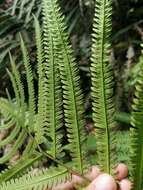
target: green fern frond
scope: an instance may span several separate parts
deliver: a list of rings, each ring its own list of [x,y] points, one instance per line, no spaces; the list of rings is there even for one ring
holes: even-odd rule
[[[16,125],[10,135],[4,139],[0,142],[0,148],[8,144],[12,143],[15,138],[19,133],[20,131],[20,127],[17,125]]]
[[[35,97],[34,86],[34,82],[33,75],[30,63],[30,59],[28,53],[28,52],[25,45],[23,40],[21,36],[20,35],[21,47],[21,48],[23,56],[23,60],[26,72],[27,83],[28,87],[29,101],[29,111],[31,120],[33,123],[32,119],[35,113],[36,108],[35,107]]]
[[[29,189],[40,190],[46,190],[48,187],[49,189],[55,186],[57,186],[58,183],[61,183],[66,181],[71,178],[70,177],[70,176],[65,168],[61,167],[55,167],[53,168],[45,169],[37,171],[35,172],[37,173],[32,172],[34,173],[31,172],[18,179],[9,181],[7,183],[3,183],[0,187],[0,190],[25,190]]]
[[[133,182],[134,186],[134,190],[141,190],[143,187],[143,52],[140,58],[140,70],[135,87],[135,95],[133,100],[131,118],[131,125],[134,126],[130,128],[131,142],[131,175]]]
[[[61,128],[63,125],[63,120],[62,122],[63,117],[62,96],[62,91],[59,73],[57,58],[55,51],[53,47],[53,43],[52,41],[51,34],[48,28],[49,26],[47,23],[47,18],[43,16],[43,37],[44,57],[44,69],[45,75],[43,79],[44,82],[43,87],[43,96],[44,102],[42,106],[43,106],[43,110],[42,114],[44,114],[44,125],[45,129],[44,130],[46,135],[50,138],[49,145],[50,149],[48,151],[54,158],[58,158],[63,156],[62,151],[62,138],[63,136],[61,132]],[[44,9],[42,14],[46,15],[45,9]]]
[[[23,173],[28,169],[26,168],[32,167],[33,163],[34,163],[42,158],[43,155],[39,153],[35,153],[33,154],[29,154],[26,158],[25,156],[20,159],[16,164],[17,165],[11,166],[7,169],[1,172],[0,175],[0,184],[1,184],[7,181],[18,177],[23,175]]]
[[[12,73],[15,79],[17,86],[19,94],[20,101],[20,105],[22,112],[23,112],[27,111],[25,109],[25,101],[24,88],[20,78],[20,75],[16,67],[16,65],[14,59],[12,57],[11,53],[9,53],[10,60],[12,69]]]
[[[44,140],[46,141],[44,143],[48,144],[48,153],[54,158],[58,158],[63,156],[62,151],[62,145],[61,141],[63,136],[60,130],[63,125],[62,118],[63,118],[62,111],[62,97],[60,81],[58,68],[55,64],[55,60],[54,53],[52,48],[52,44],[50,44],[49,39],[45,37],[43,41],[42,40],[42,33],[37,19],[35,17],[36,42],[37,48],[38,75],[39,79],[38,82],[39,86],[38,101],[38,110],[37,121],[35,129],[36,135],[36,139],[38,143],[43,143],[43,139]],[[44,30],[43,35],[46,36],[48,32],[48,30]],[[43,28],[47,27],[46,22],[43,24]],[[47,135],[50,139],[51,140],[46,139]]]
[[[10,120],[14,120],[15,118],[15,114],[17,114],[17,110],[15,109],[17,109],[17,105],[15,104],[11,104],[11,102],[8,102],[10,101],[4,98],[0,98],[0,106],[1,104],[0,108],[0,112],[2,116],[5,120],[5,121],[7,124],[10,123]],[[5,128],[4,126],[4,124],[2,128]],[[11,125],[8,125],[6,128],[7,128],[7,127]]]
[[[44,109],[42,108],[44,107],[46,102],[44,98],[45,98],[44,89],[44,78],[45,74],[44,73],[43,58],[44,56],[42,38],[42,34],[40,26],[38,21],[36,17],[34,15],[35,27],[36,40],[37,54],[38,72],[38,112],[37,119],[38,117],[35,127],[36,139],[39,144],[42,143],[43,139],[44,132],[43,128],[44,124],[44,116],[46,116],[46,113]]]
[[[17,84],[16,85],[16,81],[12,73],[7,69],[7,72],[10,78],[13,88],[15,95],[16,101],[19,108],[20,106],[20,97]]]
[[[92,93],[92,97],[93,115],[94,125],[96,129],[97,146],[98,158],[98,163],[104,170],[104,171],[109,173],[111,172],[112,164],[114,164],[115,158],[114,148],[115,144],[115,137],[114,133],[115,129],[114,114],[115,111],[113,101],[113,76],[111,64],[109,61],[110,56],[111,44],[110,38],[112,27],[111,17],[112,11],[112,0],[96,0],[95,11],[92,40],[93,44],[92,46],[91,71],[92,89],[91,87]]]
[[[17,139],[16,139],[14,144],[11,150],[5,155],[1,157],[0,158],[0,164],[2,164],[8,161],[15,155],[17,151],[22,145],[25,139],[27,134],[25,129],[23,129]]]
[[[7,145],[9,144],[13,144],[13,145],[9,152],[0,157],[0,164],[2,164],[9,161],[23,145],[25,140],[28,136],[26,129],[25,131],[26,122],[24,118],[23,120],[23,114],[21,114],[20,109],[17,105],[16,103],[9,102],[9,100],[2,98],[0,98],[0,112],[1,116],[3,119],[3,123],[4,124],[0,125],[0,131],[4,130],[8,130],[12,131],[0,142],[0,147],[3,148]],[[28,150],[27,152],[26,150],[28,149],[28,144],[26,147],[24,151],[24,155],[28,154],[28,156],[31,152],[32,155],[32,152],[35,147],[32,147],[32,141],[31,145],[29,145],[31,149],[29,154]]]
[[[67,128],[69,144],[68,149],[71,154],[73,158],[73,165],[78,172],[83,173],[84,165],[83,163],[85,159],[84,154],[82,150],[82,146],[85,139],[83,128],[84,128],[83,111],[83,96],[81,91],[79,82],[80,78],[78,72],[78,68],[76,62],[75,64],[75,59],[73,56],[71,45],[69,45],[69,41],[64,21],[64,17],[61,13],[59,5],[57,1],[58,0],[43,0],[44,16],[44,18],[47,23],[48,28],[49,32],[51,35],[51,42],[53,46],[54,54],[57,57],[55,61],[57,63],[60,70],[60,76],[62,84],[63,92],[63,101],[65,120],[65,124]]]

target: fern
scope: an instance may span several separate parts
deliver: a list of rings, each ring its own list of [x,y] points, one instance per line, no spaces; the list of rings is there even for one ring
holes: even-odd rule
[[[0,182],[4,181],[0,187],[1,190],[20,190],[33,189],[41,190],[54,187],[59,183],[64,182],[70,178],[70,173],[73,172],[80,176],[84,174],[86,168],[88,167],[86,157],[86,152],[84,149],[84,143],[86,139],[84,128],[84,118],[83,95],[80,85],[80,81],[79,70],[73,54],[72,48],[69,42],[69,36],[65,24],[64,17],[61,12],[58,0],[43,0],[43,28],[41,28],[36,17],[34,15],[37,52],[38,78],[38,103],[36,106],[36,95],[34,87],[34,79],[29,56],[24,40],[20,37],[21,46],[23,57],[24,68],[25,67],[28,90],[28,104],[26,104],[24,90],[22,82],[14,60],[10,54],[10,58],[12,67],[12,73],[8,72],[12,82],[16,98],[15,104],[10,99],[6,101],[2,99],[3,105],[1,112],[3,116],[8,118],[5,122],[2,128],[8,128],[11,123],[15,125],[12,133],[1,142],[0,147],[12,141],[16,141],[10,153],[0,158],[0,163],[3,163],[10,159],[19,148],[25,143],[25,139],[30,141],[24,147],[25,149],[22,154],[21,158],[15,166],[4,171],[0,176]],[[98,162],[105,172],[111,173],[111,169],[116,159],[114,153],[114,144],[115,146],[114,135],[115,125],[114,118],[113,89],[113,77],[111,64],[109,62],[110,51],[111,15],[112,11],[111,0],[97,0],[96,5],[96,10],[94,22],[94,28],[92,54],[91,76],[92,80],[93,117],[95,123],[98,151]],[[59,165],[64,165],[47,169],[40,170],[35,174],[31,171],[27,173],[27,169],[37,160],[41,158],[41,155],[51,158]],[[72,159],[71,162],[67,162],[63,164],[64,152],[69,153]],[[63,146],[64,132],[67,138],[66,145]],[[41,144],[46,146],[46,152],[43,151]],[[21,6],[25,6],[27,1],[22,1]],[[34,155],[36,149],[42,153]],[[15,6],[19,1],[14,0]],[[34,0],[30,3],[35,3]],[[13,107],[16,112],[13,112]]]
[[[5,169],[5,170],[1,172],[0,177],[0,184],[5,183],[3,182],[7,181],[11,179],[14,179],[20,176],[20,178],[23,174],[24,173],[26,172],[27,174],[26,170],[32,167],[32,164],[41,159],[43,155],[38,153],[33,153],[35,154],[30,155],[32,154],[28,154],[31,156],[27,156],[27,155],[21,158],[16,164],[16,165],[8,167],[8,169]],[[26,160],[28,161],[25,161]]]
[[[13,103],[9,97],[9,100],[8,100],[1,98],[0,101],[1,106],[0,111],[1,114],[4,119],[4,123],[0,128],[0,130],[12,130],[2,142],[1,140],[0,147],[4,147],[8,144],[13,144],[13,145],[9,152],[5,154],[0,157],[0,163],[2,164],[7,162],[12,159],[12,158],[23,145],[25,141],[28,137],[27,129],[25,127],[31,126],[30,122],[30,118],[33,122],[32,117],[31,118],[26,112],[27,107],[25,101],[25,97],[23,85],[21,80],[19,71],[17,70],[15,62],[13,58],[10,53],[10,60],[12,68],[12,74],[9,70],[8,73],[9,75],[12,83],[15,94],[16,99]],[[34,89],[32,85],[33,84],[32,77],[30,79],[30,66],[28,65],[28,61],[26,53],[26,50],[23,42],[21,38],[21,44],[23,52],[24,58],[25,67],[27,68],[26,71],[28,80],[30,81],[28,87],[29,85],[29,92],[30,96],[29,97],[30,105],[28,106],[32,109],[30,109],[30,113],[34,115],[34,102],[33,93]],[[26,148],[24,152],[26,151],[29,145],[29,142]],[[32,155],[32,150],[33,148],[31,146],[31,153]],[[28,117],[28,123],[27,120],[27,115]]]
[[[24,92],[24,88],[20,78],[20,75],[16,67],[15,61],[13,59],[11,53],[9,53],[10,60],[12,68],[12,73],[15,79],[19,94],[20,102],[20,106],[23,112],[25,112],[25,101]]]
[[[49,189],[57,185],[57,183],[61,183],[66,181],[71,178],[70,177],[70,176],[65,168],[61,167],[55,167],[57,168],[45,169],[37,171],[36,172],[35,174],[31,172],[18,179],[9,181],[9,182],[2,184],[0,187],[1,190],[17,190],[15,189],[22,190],[32,189],[37,190],[46,190],[48,187]]]
[[[84,162],[84,154],[82,150],[82,146],[84,141],[84,134],[83,129],[84,125],[83,118],[83,100],[82,102],[83,96],[80,87],[79,80],[80,78],[78,74],[78,69],[73,56],[73,53],[68,41],[68,36],[66,32],[66,28],[64,22],[64,18],[62,14],[61,13],[57,0],[43,0],[44,14],[45,19],[46,19],[50,34],[51,34],[51,38],[53,45],[53,49],[55,50],[55,54],[57,57],[56,63],[57,61],[60,72],[60,76],[62,84],[63,92],[63,101],[65,120],[65,124],[67,128],[69,143],[68,149],[70,152],[73,158],[73,165],[75,169],[81,173],[83,173],[84,165],[83,160]]]
[[[37,16],[38,17],[39,17],[41,10],[41,4],[39,0],[38,1],[34,0],[30,1],[31,0],[14,0],[11,7],[10,8],[9,12],[13,15],[17,15],[18,19],[23,19],[25,23],[26,26],[30,21],[31,23],[32,17],[33,12],[35,12]]]
[[[131,124],[133,127],[132,126],[130,130],[131,138],[131,174],[134,186],[134,190],[141,190],[143,187],[143,119],[142,121],[143,117],[143,55],[142,53],[140,60],[140,70],[135,87],[135,95],[133,100],[131,118]]]
[[[49,153],[55,158],[59,157],[59,155],[61,156],[62,149],[61,146],[62,132],[61,134],[60,130],[63,125],[62,118],[63,118],[62,103],[62,99],[61,84],[59,76],[59,71],[57,65],[56,56],[53,47],[52,41],[50,37],[50,33],[49,33],[46,20],[43,17],[43,39],[44,57],[43,55],[44,61],[43,65],[45,73],[43,77],[43,94],[41,97],[43,96],[44,101],[42,105],[43,109],[42,114],[44,114],[44,122],[42,126],[45,128],[45,132],[50,139],[49,144],[50,142],[50,146]],[[39,30],[41,29],[38,30],[38,24],[37,27],[37,31],[41,31]],[[40,63],[38,67],[42,66]],[[41,81],[39,77],[39,82]],[[43,12],[44,14],[44,9]],[[37,35],[38,37],[38,32]]]
[[[14,144],[12,148],[7,154],[0,157],[0,164],[2,164],[9,161],[16,153],[18,149],[22,146],[25,138],[26,138],[27,134],[26,130],[23,127],[23,116],[17,106],[18,105],[11,105],[11,101],[10,103],[8,100],[1,98],[0,101],[1,106],[0,108],[0,112],[4,118],[6,118],[3,125],[0,128],[0,130],[11,129],[12,129],[11,133],[4,139],[0,143],[0,147],[6,147],[4,146],[11,143],[15,143]]]
[[[17,84],[16,85],[16,81],[14,77],[11,72],[7,69],[7,72],[10,78],[13,88],[15,95],[16,101],[18,106],[20,107],[20,97]]]
[[[41,36],[42,36],[41,31],[39,24],[39,23],[36,17],[34,15],[35,25],[36,40],[37,54],[38,70],[38,78],[39,76],[38,83],[38,117],[37,122],[35,127],[36,137],[37,142],[40,143],[43,141],[43,130],[42,126],[44,126],[44,114],[46,117],[46,113],[45,109],[42,108],[46,106],[45,105],[46,101],[44,101],[45,96],[43,88],[45,84],[44,78],[45,74],[44,76],[43,58],[43,46]],[[45,115],[44,113],[45,111]]]
[[[29,108],[30,116],[32,117],[35,113],[35,98],[34,85],[34,81],[31,67],[30,63],[30,59],[28,53],[28,52],[25,45],[23,40],[21,36],[20,35],[21,43],[21,47],[23,55],[23,60],[26,72],[27,82],[28,87],[29,101]]]
[[[113,76],[111,64],[109,61],[111,45],[110,38],[112,26],[111,18],[112,10],[111,0],[96,0],[95,13],[93,28],[93,35],[92,42],[93,40],[92,51],[91,65],[92,95],[92,99],[93,115],[94,125],[96,129],[97,146],[98,158],[98,164],[102,167],[105,172],[111,173],[111,168],[115,161],[115,156],[114,149],[115,143],[114,139],[115,137],[114,133],[115,129],[114,114],[115,111],[113,102]]]

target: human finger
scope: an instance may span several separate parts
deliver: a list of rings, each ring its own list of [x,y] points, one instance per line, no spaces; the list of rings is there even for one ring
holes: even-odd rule
[[[130,180],[126,179],[124,179],[120,181],[119,184],[119,190],[131,190],[133,186],[133,185]]]
[[[88,173],[86,174],[86,178],[87,178],[92,181],[98,176],[101,174],[100,168],[97,166],[92,166]]]
[[[115,173],[116,177],[117,180],[121,180],[127,177],[128,175],[128,169],[127,165],[126,165],[123,163],[119,163],[115,169]]]
[[[107,174],[103,173],[105,174],[101,174],[95,179],[93,181],[86,189],[87,190],[117,190],[117,185],[114,179],[111,175]]]

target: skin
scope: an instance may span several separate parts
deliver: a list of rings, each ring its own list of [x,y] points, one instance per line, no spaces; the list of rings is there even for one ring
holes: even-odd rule
[[[127,177],[128,175],[128,168],[125,164],[121,163],[119,163],[115,169],[116,178],[117,180],[121,180]]]
[[[130,190],[132,189],[132,185],[130,181],[127,179],[126,178],[128,175],[128,169],[126,165],[118,164],[116,168],[115,169],[116,176],[115,179],[110,175],[105,173],[101,173],[99,167],[97,166],[93,166],[90,170],[85,176],[87,179],[91,181],[91,183],[84,189],[87,190]],[[86,185],[86,183],[84,179],[78,176],[74,175],[72,175],[72,180],[65,183],[62,183],[55,187],[50,190],[75,190],[76,186],[81,186],[85,187]],[[116,178],[117,180],[117,181],[115,180]],[[118,185],[117,183],[118,180]]]

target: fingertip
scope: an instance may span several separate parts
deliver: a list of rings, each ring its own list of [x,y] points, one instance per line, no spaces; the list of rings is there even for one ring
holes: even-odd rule
[[[89,172],[86,176],[88,179],[92,181],[93,180],[98,176],[101,174],[100,169],[98,166],[92,166]]]
[[[72,183],[76,185],[79,185],[84,184],[85,180],[81,177],[73,174],[72,177]]]
[[[117,190],[117,185],[114,179],[111,175],[103,173],[104,174],[101,174],[95,179],[93,181],[86,189],[87,190]]]
[[[119,190],[131,190],[133,186],[133,185],[130,180],[126,179],[124,179],[120,181],[119,184]]]
[[[127,177],[128,175],[128,169],[127,165],[123,164],[125,163],[120,163],[116,166],[115,171],[116,179],[119,180],[121,180]]]

